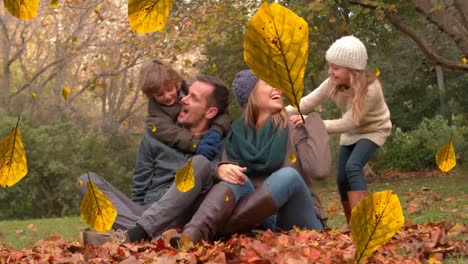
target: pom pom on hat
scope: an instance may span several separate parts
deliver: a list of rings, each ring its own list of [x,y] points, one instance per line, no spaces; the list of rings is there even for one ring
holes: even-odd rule
[[[326,58],[328,62],[341,66],[351,68],[351,69],[362,70],[366,69],[368,56],[367,51],[363,43],[357,38],[353,36],[345,36],[335,41],[326,52]]]
[[[252,91],[259,80],[251,71],[252,70],[244,70],[237,73],[232,85],[234,95],[239,105],[243,108],[245,108],[247,104],[248,100],[249,97]]]

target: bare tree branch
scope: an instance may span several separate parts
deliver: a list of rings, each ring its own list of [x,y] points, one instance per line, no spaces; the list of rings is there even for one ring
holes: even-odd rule
[[[403,22],[400,17],[387,9],[384,11],[387,18],[392,25],[398,30],[405,34],[414,41],[429,60],[435,65],[440,65],[446,68],[455,70],[468,71],[468,64],[462,65],[457,61],[453,61],[446,59],[440,55],[430,47],[424,39],[418,35],[418,33]],[[374,9],[378,7],[378,3],[376,1],[360,0],[349,0],[350,3],[363,6],[364,7]],[[427,1],[425,0],[412,0],[413,3],[420,1]]]

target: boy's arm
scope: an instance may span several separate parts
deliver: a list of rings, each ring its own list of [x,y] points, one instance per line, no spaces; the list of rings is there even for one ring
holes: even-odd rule
[[[160,110],[152,116],[148,116],[146,119],[146,128],[151,136],[162,142],[167,145],[172,146],[183,152],[191,153],[195,153],[199,140],[199,138],[187,130],[177,125],[175,119]]]

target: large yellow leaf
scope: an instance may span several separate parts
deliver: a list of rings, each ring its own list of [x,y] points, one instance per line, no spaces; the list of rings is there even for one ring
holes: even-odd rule
[[[456,166],[456,158],[455,153],[451,139],[449,139],[448,143],[443,146],[437,151],[436,156],[436,161],[438,166],[443,172],[447,172],[451,170],[452,168]]]
[[[168,19],[169,15],[172,6],[173,0],[129,0],[128,7],[128,19],[132,30],[140,34],[153,32],[154,31],[161,30],[165,25]]]
[[[97,186],[88,179],[87,187],[87,191],[81,203],[80,210],[80,214],[82,219],[90,226],[95,230],[103,232],[107,231],[111,229],[117,215],[117,211],[113,205],[105,195],[101,192]]]
[[[0,185],[4,187],[8,187],[14,185],[26,175],[28,171],[26,155],[25,150],[23,145],[19,127],[18,128],[19,121],[19,117],[16,125],[7,136],[0,141]]]
[[[3,0],[4,5],[8,12],[12,15],[20,19],[26,20],[30,20],[34,18],[36,16],[39,4],[39,0]]]
[[[266,3],[264,3],[250,21],[247,27],[244,40],[244,58],[249,67],[257,77],[263,80],[270,85],[282,91],[291,104],[295,107],[299,108],[299,103],[303,93],[303,80],[308,57],[308,25],[306,21],[288,9],[278,4],[274,3],[270,6]]]
[[[176,186],[180,192],[186,192],[190,190],[194,187],[195,182],[195,178],[191,159],[189,162],[177,171],[175,178],[175,182]]]
[[[352,210],[350,224],[352,238],[356,246],[356,261],[359,262],[370,256],[373,252],[390,239],[404,224],[404,217],[398,196],[390,190],[385,190],[387,191],[377,192],[368,196],[359,202],[357,206]]]

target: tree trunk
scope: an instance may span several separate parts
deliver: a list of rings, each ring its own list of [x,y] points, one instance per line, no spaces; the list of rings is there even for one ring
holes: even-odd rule
[[[2,70],[2,74],[0,77],[0,107],[1,107],[8,111],[9,105],[9,98],[10,92],[9,94],[10,78],[9,62],[10,52],[10,43],[6,26],[4,22],[0,16],[0,42],[2,43],[1,52]]]
[[[451,120],[448,108],[446,96],[446,92],[444,79],[443,70],[441,66],[439,65],[435,65],[435,69],[437,80],[438,92],[439,96],[440,108],[440,114],[449,122],[449,126],[451,124]]]

